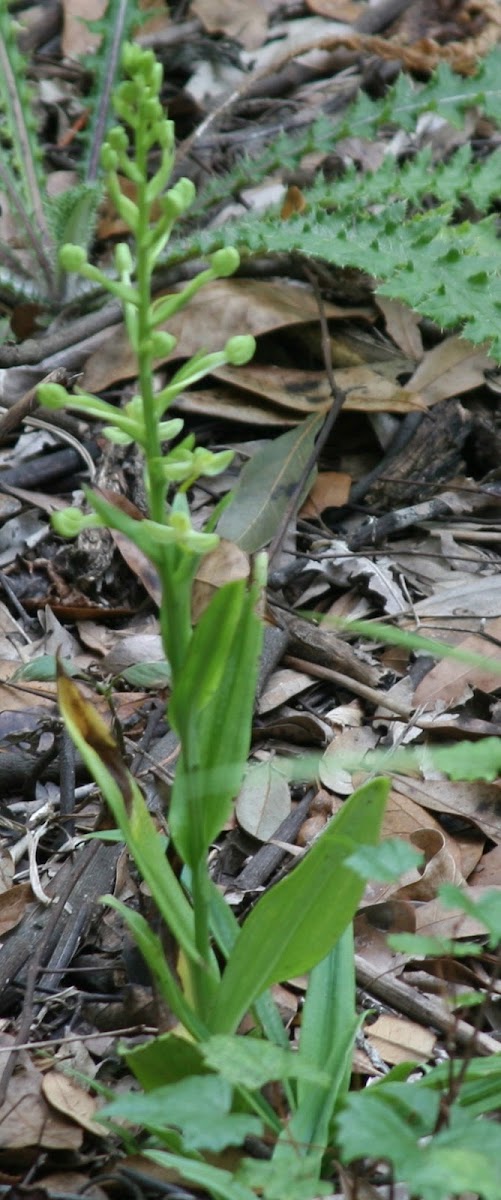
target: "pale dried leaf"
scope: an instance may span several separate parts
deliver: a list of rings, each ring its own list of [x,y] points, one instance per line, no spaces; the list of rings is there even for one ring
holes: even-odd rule
[[[420,1062],[428,1061],[433,1051],[436,1039],[436,1034],[418,1023],[394,1014],[382,1013],[375,1022],[365,1027],[366,1035],[384,1061],[393,1065],[403,1062],[415,1061]]]
[[[10,852],[5,846],[0,847],[0,896],[4,895],[12,889],[12,881],[14,876],[15,868],[14,861]]]
[[[312,686],[312,680],[310,676],[290,668],[282,668],[272,673],[269,679],[265,689],[260,698],[258,706],[258,713],[263,714],[271,711]]]
[[[466,688],[474,688],[489,693],[498,689],[501,685],[501,670],[496,673],[489,671],[488,667],[475,667],[448,657],[436,663],[420,682],[415,690],[413,700],[415,706],[425,706],[430,707],[440,700],[443,706],[451,706],[462,698]],[[501,665],[501,618],[487,622],[485,629],[485,636],[472,634],[457,644],[459,648],[464,651],[480,654],[494,660]]]
[[[374,560],[349,550],[346,542],[340,539],[332,539],[329,544],[329,549],[319,562],[312,563],[312,568],[325,574],[335,585],[361,583],[371,596],[375,596],[385,612],[389,614],[401,613],[408,608],[408,602],[394,577],[393,561],[382,556]]]
[[[45,1097],[52,1107],[95,1136],[107,1137],[109,1133],[108,1129],[94,1120],[94,1116],[97,1111],[97,1103],[96,1098],[92,1096],[74,1081],[55,1069],[46,1073],[43,1077],[42,1089]]]
[[[318,474],[308,495],[299,513],[299,518],[316,517],[329,507],[341,507],[348,501],[352,482],[351,476],[344,472],[326,471]]]
[[[419,394],[422,400],[427,406],[431,406],[447,398],[460,395],[484,384],[484,372],[492,368],[492,360],[484,349],[474,345],[463,338],[454,336],[447,338],[425,354],[422,361],[406,385],[408,390]]]
[[[233,39],[249,49],[253,49],[261,45],[266,35],[268,22],[266,5],[257,0],[251,4],[246,0],[192,0],[191,13],[197,16],[208,33],[218,33]]]
[[[421,316],[399,301],[383,296],[375,296],[377,306],[384,316],[388,333],[396,344],[408,358],[419,362],[423,356],[423,343],[420,328]]]
[[[256,336],[280,328],[318,320],[318,311],[315,298],[307,288],[285,282],[264,282],[240,278],[217,279],[202,289],[192,298],[188,307],[181,310],[162,326],[177,338],[177,344],[174,353],[168,357],[171,362],[180,358],[188,358],[203,347],[207,352],[220,350],[229,337],[247,332]],[[96,393],[123,379],[136,377],[137,365],[124,326],[114,326],[107,340],[86,362],[80,384],[83,389]],[[326,305],[326,316],[338,315],[340,311],[337,307]],[[168,361],[165,357],[158,362]]]
[[[35,1147],[37,1151],[44,1149],[78,1152],[82,1144],[83,1134],[82,1129],[64,1117],[52,1111],[42,1093],[42,1076],[30,1062],[27,1056],[23,1056],[23,1065],[18,1069],[9,1082],[6,1101],[0,1108],[0,1149],[17,1150],[28,1147]]]
[[[249,364],[241,368],[222,367],[213,373],[216,378],[262,397],[279,408],[309,415],[313,411],[327,411],[332,403],[331,389],[324,371],[302,370],[296,367],[253,364]],[[344,410],[371,412],[385,411],[406,413],[420,407],[419,397],[407,387],[403,388],[385,373],[376,366],[360,365],[336,369],[334,375],[336,385],[345,393]]]
[[[447,780],[422,780],[401,776],[393,776],[393,788],[423,807],[442,813],[449,813],[469,819],[494,842],[501,843],[501,787],[500,783],[473,782],[455,782]]]
[[[107,0],[63,0],[62,7],[63,15],[62,52],[65,58],[75,59],[84,54],[89,54],[95,51],[101,40],[101,35],[90,30],[87,21],[92,20],[98,20],[103,17],[107,6]]]
[[[282,821],[289,815],[291,803],[289,785],[284,776],[269,763],[263,763],[252,767],[245,778],[236,801],[236,815],[239,823],[246,832],[262,841],[267,841],[273,837]]]
[[[221,538],[217,547],[203,558],[197,573],[192,594],[192,621],[196,623],[211,600],[216,590],[227,583],[242,579],[248,579],[250,572],[250,564],[248,555],[236,543],[225,538]]]
[[[497,617],[501,609],[501,574],[495,574],[482,579],[480,584],[478,578],[465,583],[461,580],[459,586],[452,581],[450,585],[442,584],[439,591],[434,595],[418,602],[415,606],[415,613],[420,619],[438,617],[442,619],[449,614],[456,619],[467,617],[486,618]],[[444,636],[444,629],[442,628],[442,639]]]
[[[17,926],[24,916],[28,905],[33,901],[34,897],[29,883],[19,883],[0,894],[0,937],[2,937],[11,930]]]
[[[412,873],[415,877],[413,881],[406,883],[397,889],[397,896],[422,902],[433,898],[437,893],[438,888],[444,883],[451,883],[460,887],[465,883],[454,852],[454,844],[451,838],[447,843],[444,833],[438,830],[428,828],[415,831],[409,838],[410,843],[425,855],[425,864]]]

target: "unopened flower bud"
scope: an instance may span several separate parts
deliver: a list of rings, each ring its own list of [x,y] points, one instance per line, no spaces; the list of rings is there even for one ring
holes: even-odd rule
[[[51,524],[56,533],[64,537],[76,537],[85,529],[91,527],[99,527],[103,524],[98,517],[94,514],[85,515],[80,509],[74,508],[69,508],[53,514],[51,518]]]
[[[227,247],[219,250],[210,256],[211,267],[218,277],[224,277],[231,276],[238,269],[240,262],[240,256],[235,247]]]
[[[253,357],[256,347],[256,343],[253,335],[241,335],[230,338],[225,345],[224,352],[229,364],[235,366],[240,366],[245,364]]]
[[[65,388],[59,384],[53,383],[46,383],[40,385],[37,390],[37,398],[39,403],[48,408],[56,410],[66,407],[69,397]]]
[[[83,247],[68,243],[61,248],[59,255],[59,263],[63,270],[69,272],[79,272],[84,265],[87,265],[87,257]]]

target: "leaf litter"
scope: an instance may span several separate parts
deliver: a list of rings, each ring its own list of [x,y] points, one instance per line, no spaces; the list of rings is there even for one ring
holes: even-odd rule
[[[285,519],[284,541],[272,560],[267,627],[298,637],[280,617],[314,608],[325,641],[306,638],[271,662],[258,696],[250,771],[223,842],[214,849],[214,877],[229,897],[238,893],[238,877],[256,863],[255,888],[266,887],[308,847],[361,778],[335,762],[343,748],[389,746],[399,741],[499,734],[499,674],[457,661],[392,653],[359,637],[342,659],[327,615],[397,617],[400,626],[499,659],[499,434],[494,365],[486,350],[432,326],[398,301],[374,294],[374,280],[360,272],[324,268],[330,367],[347,401],[314,470],[304,479],[304,467],[332,400],[315,295],[293,256],[278,255],[272,274],[249,261],[237,279],[218,280],[170,323],[179,362],[203,345],[210,351],[244,327],[258,338],[258,358],[243,369],[224,368],[178,402],[189,427],[213,446],[237,448],[236,498],[218,523],[225,540],[199,568],[195,619],[220,584],[249,574],[249,554],[271,543]],[[0,1167],[20,1178],[42,1148],[46,1157],[38,1177],[50,1196],[97,1178],[106,1137],[88,1085],[64,1072],[64,1047],[86,1045],[85,1076],[114,1086],[117,1038],[142,1036],[159,1022],[149,982],[113,914],[97,907],[102,884],[89,870],[90,903],[80,926],[70,913],[56,950],[42,947],[35,997],[26,1009],[27,968],[49,913],[41,914],[34,887],[55,896],[82,862],[82,836],[99,822],[99,798],[78,764],[69,786],[53,685],[53,654],[59,646],[86,680],[87,694],[120,736],[132,767],[151,794],[160,829],[178,748],[163,718],[169,673],[161,671],[154,572],[120,536],[73,546],[59,543],[47,525],[50,510],[81,499],[88,465],[73,445],[62,448],[58,428],[34,429],[23,421],[0,447],[0,487],[7,507],[0,513],[0,638],[2,882],[0,900],[1,953],[16,985],[2,988],[0,1067],[29,1016],[27,1034],[0,1106]],[[262,142],[287,113],[286,86],[303,120],[328,109],[336,86],[343,105],[356,92],[363,97],[369,68],[381,89],[388,67],[425,74],[442,58],[467,71],[499,38],[499,26],[487,4],[483,30],[470,39],[434,5],[431,31],[421,4],[400,18],[401,45],[354,29],[378,6],[311,0],[304,6],[196,0],[182,17],[163,9],[135,35],[164,54],[171,108],[181,139],[196,139],[188,171],[199,185],[233,165],[248,136]],[[498,782],[451,782],[431,770],[394,778],[383,833],[420,847],[425,862],[394,885],[370,884],[356,922],[357,971],[368,1002],[383,1007],[356,1050],[353,1068],[359,1084],[408,1058],[425,1063],[442,1054],[456,988],[488,988],[488,972],[477,961],[421,959],[388,949],[386,934],[407,931],[445,935],[457,943],[482,933],[472,916],[445,908],[436,893],[442,882],[459,883],[473,897],[500,883],[501,805]],[[33,66],[39,86],[54,194],[69,184],[56,169],[64,136],[69,168],[75,163],[68,112],[78,120],[85,107],[82,69],[67,64],[83,51],[80,5],[63,0],[63,35],[49,45],[62,81],[53,93],[39,9],[22,10],[34,34]],[[80,386],[119,400],[133,394],[135,365],[116,310],[100,331],[67,338],[57,364],[81,372]],[[305,186],[300,173],[367,171],[386,158],[392,135],[383,128],[370,140],[354,136],[339,143],[337,163],[318,153],[293,170],[276,165],[252,188],[226,200],[213,222],[226,219],[224,205],[268,204],[269,188],[281,198]],[[84,444],[99,473],[98,485],[141,510],[141,479],[129,451],[104,449],[99,429],[70,418],[69,436]],[[15,363],[6,357],[1,383],[6,411],[53,365],[52,329],[40,330],[35,313],[25,337],[39,343],[38,358],[25,354],[19,333]],[[293,834],[286,827],[304,799],[304,787],[288,785],[274,765],[276,755],[295,757],[316,746],[323,756],[306,814]],[[437,158],[481,135],[486,149],[498,134],[472,114],[462,130],[422,123],[418,136]],[[115,895],[137,899],[139,887],[124,856],[104,841],[114,860]],[[219,497],[213,481],[194,489],[193,507],[206,515]],[[297,1005],[297,980],[274,989],[291,1021]],[[498,1031],[493,1007],[485,1006],[480,1036],[491,1049]],[[277,857],[271,875],[259,875],[259,854],[273,848]],[[425,421],[426,472],[417,451],[416,428]],[[6,301],[2,310],[16,331],[26,317]],[[303,71],[288,84],[277,76],[299,62]],[[2,237],[14,244],[16,233],[2,211]],[[468,1011],[459,1009],[457,1029],[465,1041]],[[412,135],[401,132],[401,158],[412,149]],[[225,61],[220,37],[231,40],[234,61]],[[157,387],[166,384],[166,364],[158,360]],[[100,255],[111,234],[102,215]],[[231,97],[224,122],[217,121],[217,106]],[[453,433],[450,403],[465,435]],[[322,66],[328,40],[334,59]],[[55,1175],[62,1153],[69,1169]],[[253,80],[257,99],[246,97]]]

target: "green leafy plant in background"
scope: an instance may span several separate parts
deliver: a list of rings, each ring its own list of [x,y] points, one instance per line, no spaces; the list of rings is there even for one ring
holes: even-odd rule
[[[351,167],[339,180],[327,180],[321,173],[313,186],[304,190],[305,210],[282,222],[276,208],[249,215],[218,228],[191,232],[185,242],[169,248],[169,262],[190,254],[209,253],[228,243],[237,246],[243,256],[294,252],[341,267],[357,268],[375,277],[378,293],[398,299],[444,328],[459,328],[473,343],[489,342],[492,355],[501,361],[501,248],[494,215],[481,218],[498,198],[499,151],[473,162],[469,147],[461,147],[445,162],[434,162],[429,150],[419,151],[403,166],[389,152],[375,172],[360,173]],[[374,102],[361,92],[330,132],[323,117],[295,141],[282,134],[274,150],[288,166],[309,149],[335,150],[336,141],[347,135],[370,136],[378,128],[389,125],[415,136],[418,117],[433,112],[461,127],[468,111],[476,107],[498,125],[501,120],[501,51],[498,46],[481,62],[473,78],[460,78],[444,65],[421,87],[402,73],[383,99]],[[256,183],[257,163],[268,163],[274,152],[269,146],[261,158],[237,164],[227,183],[235,179],[242,188],[246,171]],[[220,194],[225,180],[211,182],[200,199],[212,203]],[[464,199],[478,211],[471,219],[458,221],[457,213]],[[429,210],[416,212],[416,203],[426,194]]]
[[[466,1054],[463,1061],[443,1063],[424,1074],[422,1078],[410,1080],[414,1064],[402,1064],[360,1094],[350,1094],[336,1122],[335,1136],[341,1160],[347,1164],[367,1159],[391,1169],[392,1179],[406,1186],[410,1194],[424,1200],[447,1200],[468,1192],[487,1200],[497,1200],[501,1192],[501,1171],[499,1159],[499,1125],[491,1119],[501,1106],[501,1056],[480,1058]],[[476,901],[452,884],[439,888],[439,896],[445,906],[463,911],[485,925],[488,954],[498,956],[501,940],[501,902],[499,892],[493,889]],[[446,939],[403,934],[391,936],[388,940],[393,949],[416,955],[470,956],[483,952],[478,943],[452,944]],[[481,1004],[485,997],[480,994],[473,998]],[[461,1006],[463,997],[457,996],[456,1006]]]
[[[89,527],[112,527],[129,537],[154,563],[161,585],[160,627],[172,680],[168,716],[181,744],[169,810],[169,834],[184,867],[183,883],[176,876],[137,783],[127,769],[108,730],[61,665],[58,685],[60,708],[67,727],[108,804],[174,944],[173,957],[165,954],[161,937],[139,913],[108,897],[130,928],[160,994],[181,1027],[126,1055],[145,1092],[133,1095],[134,1120],[151,1133],[153,1152],[216,1196],[247,1197],[262,1186],[262,1164],[246,1163],[246,1181],[228,1180],[227,1173],[206,1162],[203,1153],[242,1143],[246,1135],[272,1135],[277,1143],[265,1188],[270,1200],[286,1174],[298,1199],[316,1192],[334,1108],[346,1092],[356,1022],[350,925],[365,884],[348,860],[361,841],[370,846],[377,842],[388,785],[384,780],[371,781],[354,794],[294,872],[261,898],[241,928],[211,880],[206,862],[209,845],[222,831],[243,776],[249,749],[262,626],[256,609],[266,577],[265,558],[257,556],[250,586],[240,580],[220,588],[194,628],[191,619],[192,586],[202,556],[218,543],[216,533],[194,529],[186,492],[201,475],[214,475],[227,467],[232,452],[216,454],[196,446],[191,436],[179,441],[183,420],[168,418],[168,409],[180,391],[219,365],[245,363],[255,345],[251,336],[233,337],[219,353],[198,352],[156,393],[153,378],[155,359],[173,350],[176,340],[162,327],[207,281],[233,273],[240,260],[232,247],[216,252],[209,265],[177,293],[152,299],[153,272],[174,224],[193,199],[194,188],[186,178],[167,188],[174,157],[174,132],[159,103],[163,71],[151,53],[126,44],[123,54],[124,80],[114,92],[114,108],[121,122],[110,130],[101,153],[109,194],[132,234],[132,243],[116,246],[114,279],[92,265],[80,245],[65,245],[59,254],[62,266],[119,298],[138,367],[139,392],[121,410],[88,393],[71,394],[56,384],[41,385],[37,396],[49,408],[71,407],[105,422],[105,432],[115,443],[136,443],[143,450],[148,513],[144,519],[133,519],[94,490],[86,492],[90,513],[70,508],[52,519],[57,532],[70,537]],[[299,1054],[293,1053],[268,990],[278,980],[312,970]],[[270,1081],[280,1081],[292,1122],[285,1127],[261,1089]],[[248,1039],[236,1034],[241,1020],[253,1008],[256,1035]],[[134,202],[120,191],[119,176],[126,176],[137,188]],[[151,178],[147,169],[152,148],[160,152],[160,164]],[[121,1116],[131,1115],[126,1097]]]
[[[418,122],[425,114],[438,114],[457,128],[463,128],[467,113],[477,109],[497,124],[501,119],[501,88],[500,84],[501,54],[497,46],[479,63],[475,75],[465,78],[457,74],[446,64],[440,64],[427,81],[418,83],[407,72],[401,72],[382,97],[371,99],[365,91],[359,89],[356,98],[336,114],[321,114],[298,131],[283,131],[275,138],[266,138],[266,147],[252,155],[243,154],[229,171],[210,179],[200,190],[193,210],[194,214],[205,213],[231,195],[236,196],[245,188],[255,185],[277,168],[290,171],[298,167],[305,156],[312,154],[330,154],[342,138],[354,136],[371,139],[382,129],[400,130],[412,136],[416,135]],[[338,195],[339,188],[343,194],[344,176],[328,184],[331,201]],[[362,192],[372,174],[353,172]],[[441,162],[430,165],[430,179],[441,176]],[[457,177],[460,195],[469,195],[466,185],[468,180]],[[316,186],[327,186],[321,176]],[[453,153],[449,162],[460,162]]]
[[[110,98],[117,79],[121,48],[130,31],[146,19],[134,0],[109,0],[105,19],[87,24],[100,35],[100,42],[93,54],[82,59],[92,81],[87,101],[90,116],[88,123],[80,137],[80,152],[76,160],[77,182],[59,195],[50,195],[40,142],[34,92],[27,79],[29,63],[19,44],[18,27],[7,0],[0,0],[0,114],[2,118],[2,141],[0,147],[0,194],[15,225],[23,250],[17,250],[0,241],[0,293],[8,300],[35,302],[49,312],[56,312],[79,296],[84,301],[82,283],[66,272],[59,259],[59,249],[67,242],[75,243],[87,250],[92,238],[103,189],[98,170],[100,150],[110,118]]]

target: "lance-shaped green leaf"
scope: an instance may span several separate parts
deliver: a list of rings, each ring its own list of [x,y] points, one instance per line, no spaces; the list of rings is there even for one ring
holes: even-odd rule
[[[170,808],[170,827],[176,847],[186,863],[193,867],[200,862],[212,840],[220,833],[229,814],[231,803],[239,789],[249,750],[259,657],[262,643],[262,625],[255,611],[260,585],[258,581],[247,591],[243,581],[237,581],[220,589],[199,622],[190,643],[185,666],[173,693],[170,714],[181,736],[183,749],[177,768]]]
[[[350,798],[294,871],[262,897],[245,923],[225,970],[215,1001],[211,1027],[214,1032],[233,1032],[248,1008],[272,984],[308,971],[325,957],[353,918],[364,889],[364,883],[345,862],[360,843],[375,844],[378,839],[390,781],[378,779],[365,784]]]

